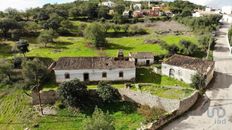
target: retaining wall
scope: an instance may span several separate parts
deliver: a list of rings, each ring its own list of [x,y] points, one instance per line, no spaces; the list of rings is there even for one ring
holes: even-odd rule
[[[52,90],[48,91],[44,91],[40,92],[41,105],[42,104],[54,104],[58,98],[58,95],[56,91]],[[35,105],[39,104],[39,94],[34,92],[32,92],[32,104]]]
[[[166,115],[161,117],[160,119],[154,122],[141,126],[140,130],[155,130],[159,128],[165,124],[169,122],[175,118],[181,115],[185,112],[189,110],[196,102],[198,98],[200,92],[196,91],[191,95],[181,100],[167,99],[158,97],[146,92],[133,91],[129,89],[119,89],[119,92],[124,100],[129,101],[135,102],[142,105],[148,105],[151,107],[156,107],[161,108],[167,111],[169,114]]]

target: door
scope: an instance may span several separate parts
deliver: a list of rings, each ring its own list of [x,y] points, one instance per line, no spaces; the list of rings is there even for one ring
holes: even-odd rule
[[[135,61],[135,65],[137,65],[138,59],[136,57]]]
[[[89,73],[84,73],[84,81],[89,81]]]
[[[150,60],[146,60],[146,65],[149,66],[150,64]]]

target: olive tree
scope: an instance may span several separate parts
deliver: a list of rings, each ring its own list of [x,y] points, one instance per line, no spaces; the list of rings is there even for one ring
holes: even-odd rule
[[[13,64],[8,60],[4,59],[0,59],[0,76],[1,74],[4,78],[6,76],[8,79],[9,80],[11,81],[12,78],[11,77],[13,68]]]
[[[47,47],[47,45],[49,42],[53,42],[54,38],[57,38],[58,36],[58,35],[54,30],[50,29],[49,30],[45,30],[41,32],[38,38],[38,41],[44,45],[44,47]]]
[[[99,23],[92,23],[94,24],[90,24],[85,30],[84,33],[84,37],[89,40],[93,43],[95,47],[105,47],[106,45],[106,40],[105,29],[103,25]]]
[[[61,98],[64,102],[66,104],[72,107],[74,107],[78,105],[80,105],[81,101],[85,99],[87,96],[87,86],[82,82],[79,81],[81,80],[75,79],[74,80],[63,82],[64,83],[60,84],[60,87],[58,91],[58,92]]]
[[[41,104],[40,92],[38,92],[42,89],[42,85],[45,83],[46,83],[48,76],[49,73],[47,67],[38,59],[32,59],[34,60],[23,61],[22,66],[22,73],[24,80],[27,85],[25,89],[29,88],[30,89],[33,91],[38,93],[40,106],[41,110],[41,114],[43,114],[43,112]]]
[[[16,46],[19,53],[23,54],[24,58],[25,57],[25,53],[29,52],[29,48],[28,50],[29,45],[27,40],[21,39],[17,42],[16,41]]]

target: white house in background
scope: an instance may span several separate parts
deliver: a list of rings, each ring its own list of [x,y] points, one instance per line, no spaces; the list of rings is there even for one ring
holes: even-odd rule
[[[212,79],[214,74],[215,64],[213,61],[204,60],[187,56],[178,55],[174,55],[172,56],[162,63],[162,74],[176,79],[179,80],[183,81],[187,83],[192,83],[192,77],[198,73],[202,74],[206,76],[206,85],[208,85]]]
[[[228,23],[232,23],[232,14],[224,14],[222,20],[222,22]]]
[[[213,9],[210,7],[206,7],[205,10],[207,12],[211,12]]]
[[[222,13],[225,14],[232,14],[232,6],[226,6],[222,7]]]
[[[57,61],[55,66],[53,69],[55,73],[57,83],[58,82],[62,82],[71,80],[76,78],[80,80],[81,81],[89,82],[98,81],[129,81],[135,79],[136,73],[136,68],[134,62],[127,60],[129,59],[117,57],[116,58],[110,57],[62,57]]]
[[[116,3],[115,3],[111,1],[106,1],[101,3],[98,5],[106,6],[110,8],[114,7],[115,5],[116,7]]]
[[[154,54],[151,52],[138,52],[136,53],[129,53],[129,60],[135,63],[135,65],[141,66],[146,65],[146,66],[154,64]]]

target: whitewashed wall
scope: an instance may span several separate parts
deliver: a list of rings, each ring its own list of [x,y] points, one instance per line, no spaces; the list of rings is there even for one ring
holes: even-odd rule
[[[193,70],[187,69],[181,67],[173,66],[166,64],[162,64],[162,75],[170,76],[169,75],[169,73],[170,69],[174,69],[175,70],[174,75],[173,79],[174,77],[175,79],[183,81],[187,83],[192,83],[192,76],[194,76],[197,72]]]
[[[89,75],[89,80],[92,81],[123,81],[130,80],[136,77],[136,69],[134,68],[129,68],[125,69],[114,69],[110,70],[94,69],[76,70],[55,70],[56,80],[57,82],[61,82],[71,80],[76,78],[80,80],[80,81],[84,81],[84,73],[88,73]],[[69,73],[70,75],[70,79],[65,79],[65,73]],[[107,73],[107,77],[106,78],[102,78],[102,73],[105,72]],[[123,77],[119,77],[119,72],[123,72]]]
[[[232,21],[232,16],[230,15],[228,15],[224,14],[222,20],[223,22],[230,23],[231,25]]]
[[[184,82],[189,84],[192,83],[192,76],[196,75],[197,73],[197,71],[183,68],[181,67],[173,66],[166,64],[163,63],[162,66],[162,75],[170,76],[169,75],[170,69],[174,69],[175,70],[174,75],[173,79],[174,78],[178,80],[183,81],[184,81]],[[214,74],[214,69],[215,71],[214,67],[213,67],[209,69],[207,74],[206,81],[206,85],[208,85],[213,78]]]
[[[145,59],[137,59],[137,64],[135,65],[146,65],[146,61],[149,60],[150,61],[150,65],[154,64],[154,58],[148,58],[150,59],[146,58],[148,59],[143,58]],[[135,62],[135,58],[130,58],[130,62],[131,61]]]

